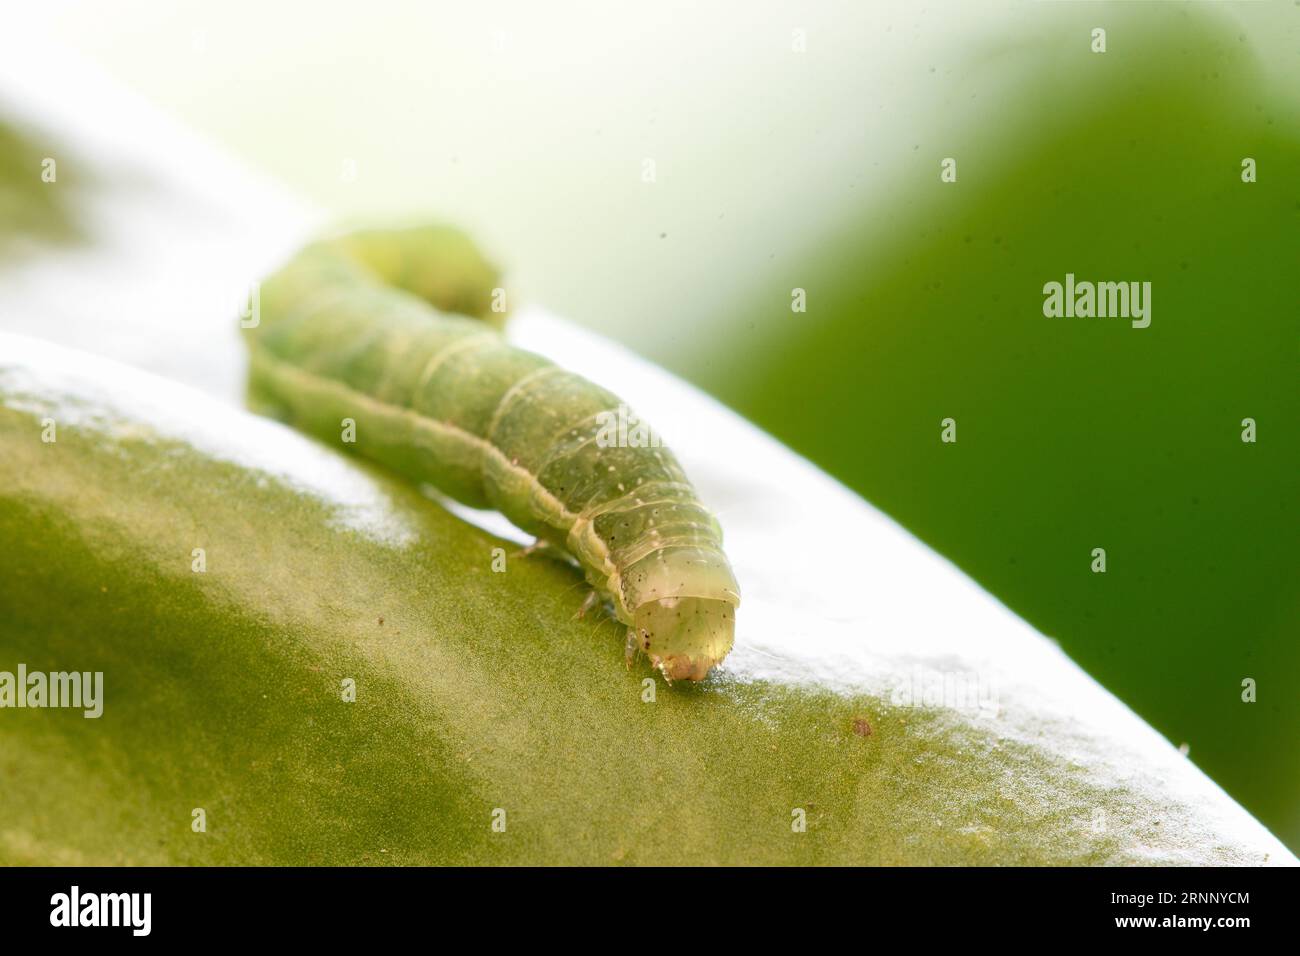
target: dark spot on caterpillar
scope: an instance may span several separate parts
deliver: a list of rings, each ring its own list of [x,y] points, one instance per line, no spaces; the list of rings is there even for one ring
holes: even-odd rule
[[[853,720],[852,730],[853,728],[853,733],[861,737],[867,737],[872,735],[873,730],[867,719],[863,717],[858,717]]]
[[[378,624],[379,626],[383,626],[384,622],[384,617],[379,615],[378,620]]]

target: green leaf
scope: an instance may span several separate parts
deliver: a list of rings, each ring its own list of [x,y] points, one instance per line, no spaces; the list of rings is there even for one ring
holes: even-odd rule
[[[1258,863],[1290,860],[1284,849],[1165,743],[1028,629],[1019,660],[997,660],[1006,636],[970,634],[968,654],[929,659],[956,674],[1024,668],[1046,684],[1033,693],[1008,686],[995,700],[907,699],[884,688],[925,658],[887,655],[881,690],[846,690],[860,675],[852,641],[827,656],[814,633],[794,641],[742,605],[737,664],[701,687],[655,685],[654,703],[642,701],[649,668],[623,669],[621,631],[607,621],[573,619],[582,595],[577,574],[546,558],[509,556],[505,573],[492,572],[492,548],[511,547],[407,487],[283,428],[161,379],[31,340],[0,336],[0,670],[104,672],[104,715],[88,720],[79,710],[0,709],[5,799],[0,806],[0,860],[11,863]],[[712,438],[744,451],[766,440],[690,392],[696,415],[735,430]],[[808,529],[811,545],[851,528],[870,509],[843,493],[838,526]],[[797,550],[775,547],[756,559],[742,533],[737,567],[770,561],[774,581]],[[914,572],[930,565],[905,552],[888,536],[883,543]],[[758,595],[754,604],[799,605],[799,595]],[[1085,708],[1069,718],[1043,702],[1056,697]],[[757,475],[751,499],[778,501]],[[971,589],[976,601],[1012,625],[1015,620]],[[206,833],[191,830],[193,809],[206,811]],[[935,594],[965,600],[931,574]],[[356,701],[342,700],[343,680],[355,680]],[[193,548],[203,548],[207,570],[195,572]],[[864,629],[856,643],[889,645]],[[496,810],[505,809],[505,832],[492,829]]]

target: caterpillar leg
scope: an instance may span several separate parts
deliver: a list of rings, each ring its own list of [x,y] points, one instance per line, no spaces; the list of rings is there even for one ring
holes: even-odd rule
[[[532,543],[514,552],[513,556],[519,558],[526,558],[536,555],[573,567],[581,567],[575,558],[563,547],[550,540],[539,537]]]
[[[574,620],[583,619],[590,610],[597,605],[599,598],[599,593],[594,589],[589,591],[582,604],[574,616]]]
[[[516,551],[513,556],[519,558],[526,558],[539,553],[545,556],[551,556],[553,545],[548,541],[539,537],[532,543]]]

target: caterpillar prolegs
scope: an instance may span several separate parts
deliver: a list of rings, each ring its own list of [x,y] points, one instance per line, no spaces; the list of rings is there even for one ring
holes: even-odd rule
[[[462,233],[445,226],[358,232],[312,243],[261,284],[258,321],[243,323],[250,354],[250,391],[256,401],[305,431],[337,441],[343,418],[356,422],[352,450],[474,507],[496,509],[520,528],[573,557],[627,631],[627,658],[642,652],[667,679],[700,680],[731,651],[739,589],[721,545],[720,525],[699,500],[675,457],[658,442],[608,441],[610,415],[627,415],[617,396],[540,356],[512,347],[495,327],[503,316],[491,309],[499,275]]]

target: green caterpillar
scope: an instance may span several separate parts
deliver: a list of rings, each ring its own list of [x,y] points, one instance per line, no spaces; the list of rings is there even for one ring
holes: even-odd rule
[[[356,423],[351,449],[473,507],[496,509],[523,530],[572,557],[621,623],[627,624],[627,656],[643,653],[667,679],[701,680],[732,648],[739,589],[721,545],[721,527],[699,500],[674,456],[656,441],[609,441],[611,415],[625,423],[627,412],[614,394],[538,355],[510,346],[496,327],[503,316],[492,309],[499,273],[458,230],[438,226],[399,230],[358,232],[310,244],[260,285],[257,319],[242,323],[250,353],[251,401],[314,435],[337,441],[344,418]]]

